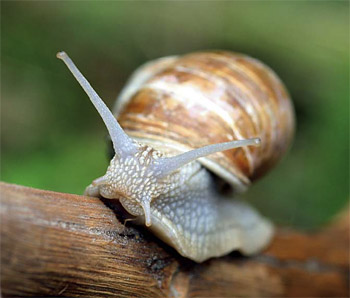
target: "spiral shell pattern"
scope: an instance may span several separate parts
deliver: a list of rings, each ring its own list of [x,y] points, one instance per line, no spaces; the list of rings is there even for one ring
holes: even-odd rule
[[[282,82],[271,69],[256,59],[238,53],[215,51],[194,53],[182,56],[165,57],[148,63],[137,70],[121,93],[114,109],[114,113],[124,130],[131,136],[162,151],[176,153],[211,144],[255,137],[261,138],[261,147],[243,147],[214,154],[199,160],[202,164],[231,184],[238,190],[244,190],[252,180],[262,175],[280,159],[289,147],[294,133],[294,110],[288,94]]]

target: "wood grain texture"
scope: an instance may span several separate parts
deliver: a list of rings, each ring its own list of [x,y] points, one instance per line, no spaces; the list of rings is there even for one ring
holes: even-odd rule
[[[58,193],[1,183],[1,288],[3,297],[17,296],[108,297],[304,297],[349,297],[349,221],[348,212],[333,225],[319,233],[309,234],[286,230],[279,230],[271,246],[263,254],[250,258],[245,258],[236,253],[217,259],[212,259],[201,264],[197,264],[181,257],[174,251],[140,227],[135,227],[129,221],[123,226],[124,214],[119,205],[95,198]]]

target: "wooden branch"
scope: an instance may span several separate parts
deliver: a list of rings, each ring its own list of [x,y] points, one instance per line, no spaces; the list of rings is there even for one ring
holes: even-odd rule
[[[1,284],[3,296],[63,296],[116,297],[228,297],[236,296],[253,297],[349,297],[349,221],[348,214],[335,224],[314,235],[285,230],[279,230],[269,250],[257,256],[246,259],[235,252],[225,257],[210,260],[202,264],[197,264],[181,257],[175,252],[141,227],[134,227],[130,222],[123,226],[123,212],[118,206],[108,207],[107,202],[95,198],[38,190],[25,187],[1,183]]]

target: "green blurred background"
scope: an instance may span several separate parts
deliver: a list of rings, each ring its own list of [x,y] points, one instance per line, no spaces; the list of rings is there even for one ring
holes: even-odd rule
[[[101,120],[86,96],[61,61],[55,58],[56,51],[66,50],[110,108],[118,93],[133,70],[146,61],[158,57],[207,49],[222,49],[242,52],[258,58],[273,68],[287,85],[295,104],[298,126],[294,145],[285,159],[268,175],[254,184],[245,196],[278,223],[310,229],[325,223],[349,201],[349,1],[272,2],[247,1],[181,2],[39,1],[1,2],[1,86],[1,180],[43,189],[80,194],[93,179],[103,174],[108,164],[107,155],[106,130]]]

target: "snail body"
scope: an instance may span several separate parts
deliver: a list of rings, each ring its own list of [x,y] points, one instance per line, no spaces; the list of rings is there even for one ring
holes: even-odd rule
[[[245,55],[227,52],[207,52],[162,58],[145,64],[135,72],[118,98],[112,114],[65,53],[61,52],[57,56],[64,61],[87,93],[103,119],[111,137],[115,153],[105,175],[95,180],[87,187],[85,194],[119,200],[125,209],[140,220],[159,237],[174,248],[182,255],[198,262],[225,254],[236,249],[247,255],[256,253],[267,245],[273,234],[273,225],[261,216],[251,207],[238,199],[238,193],[247,189],[251,182],[272,167],[287,149],[292,139],[294,126],[293,109],[285,88],[274,72],[260,62]],[[233,191],[229,196],[221,190],[227,184]]]

